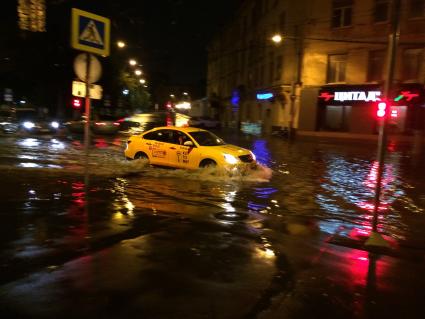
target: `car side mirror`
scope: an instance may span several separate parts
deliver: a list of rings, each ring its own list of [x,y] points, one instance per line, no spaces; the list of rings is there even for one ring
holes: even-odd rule
[[[183,145],[186,146],[193,147],[194,145],[192,141],[185,141]]]

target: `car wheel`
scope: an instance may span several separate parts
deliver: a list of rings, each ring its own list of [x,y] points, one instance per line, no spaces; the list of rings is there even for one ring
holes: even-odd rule
[[[209,159],[206,159],[202,160],[199,166],[202,168],[212,167],[216,167],[217,165],[217,163],[213,160]]]
[[[143,152],[139,152],[135,154],[134,159],[137,160],[148,160],[148,156]]]

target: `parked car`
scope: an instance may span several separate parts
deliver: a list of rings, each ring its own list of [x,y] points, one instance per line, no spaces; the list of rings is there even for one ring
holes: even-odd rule
[[[129,138],[124,152],[126,159],[143,159],[148,160],[150,164],[179,168],[196,169],[201,167],[214,166],[221,167],[231,171],[238,170],[244,170],[257,167],[255,155],[249,150],[233,145],[227,144],[221,139],[209,131],[197,128],[189,127],[178,128],[171,126],[169,127],[159,127],[148,131],[140,135],[134,135]]]
[[[219,128],[220,126],[220,122],[210,117],[204,117],[191,117],[189,121],[189,126],[203,128]]]
[[[91,129],[93,133],[97,134],[106,135],[113,135],[118,133],[120,127],[120,123],[117,118],[112,116],[102,115],[103,116],[99,116],[92,121]]]
[[[174,126],[181,127],[188,126],[189,116],[180,113],[172,112],[162,112],[160,111],[158,112],[140,113],[127,117],[123,119],[119,120],[120,124],[120,131],[128,135],[139,134],[149,130],[156,127],[163,126]]]
[[[37,110],[33,108],[15,108],[8,119],[2,122],[2,126],[3,132],[8,133],[15,133],[48,134],[54,133],[58,132],[61,127],[59,120],[39,116]]]

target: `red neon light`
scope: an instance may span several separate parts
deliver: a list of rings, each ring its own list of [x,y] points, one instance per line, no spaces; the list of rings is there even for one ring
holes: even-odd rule
[[[322,92],[319,96],[319,98],[323,98],[325,100],[323,101],[328,101],[335,96],[332,94],[327,93],[329,92]]]
[[[417,93],[410,93],[410,91],[401,91],[401,94],[405,99],[406,97],[406,101],[410,101],[414,98],[419,96],[419,94]]]
[[[393,118],[397,118],[398,116],[398,111],[396,110],[392,110],[391,113],[391,117]]]

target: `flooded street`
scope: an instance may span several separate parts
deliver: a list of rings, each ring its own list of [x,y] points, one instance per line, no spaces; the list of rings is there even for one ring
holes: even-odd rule
[[[126,137],[93,137],[89,161],[89,184],[85,185],[83,143],[81,139],[69,137],[0,136],[0,159],[2,186],[0,273],[0,307],[3,317],[54,318],[63,317],[122,318],[137,315],[146,318],[355,318],[422,318],[425,309],[423,304],[425,277],[412,275],[425,271],[425,157],[412,154],[410,146],[389,141],[378,228],[394,249],[385,254],[372,254],[360,248],[370,232],[377,170],[375,142],[341,141],[298,140],[291,142],[275,137],[266,138],[232,133],[217,132],[227,142],[251,149],[262,165],[259,169],[243,175],[233,175],[212,169],[189,171],[151,167],[142,161],[125,161],[123,154]]]

